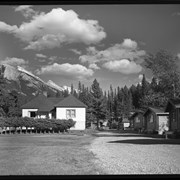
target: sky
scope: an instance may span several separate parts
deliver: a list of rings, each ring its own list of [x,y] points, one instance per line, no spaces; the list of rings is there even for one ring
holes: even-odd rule
[[[87,86],[90,86],[95,78],[99,81],[100,87],[104,90],[108,90],[110,86],[117,87],[130,86],[141,81],[142,75],[144,73],[148,81],[152,79],[152,72],[146,68],[144,59],[148,53],[155,54],[158,50],[163,49],[168,51],[180,59],[180,5],[163,4],[149,5],[151,4],[142,5],[138,4],[134,5],[130,4],[126,5],[121,4],[117,5],[99,5],[95,4],[93,5],[19,5],[21,6],[0,5],[0,64],[9,64],[15,66],[20,66],[31,72],[46,82],[50,80],[61,86],[65,85],[70,86],[72,83],[76,89],[79,80]]]

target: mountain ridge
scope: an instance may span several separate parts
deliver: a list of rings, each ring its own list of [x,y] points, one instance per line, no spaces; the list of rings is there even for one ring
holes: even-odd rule
[[[38,93],[42,93],[43,91],[47,91],[50,96],[56,96],[57,93],[65,90],[63,87],[59,86],[56,84],[51,80],[50,80],[47,82],[43,81],[42,79],[30,72],[24,69],[23,67],[19,66],[15,67],[10,65],[4,64],[0,64],[0,72],[1,78],[3,78],[5,82],[5,88],[9,91],[13,90],[14,89],[20,93],[25,95],[28,96],[34,96],[38,94]],[[47,83],[50,82],[52,83]]]

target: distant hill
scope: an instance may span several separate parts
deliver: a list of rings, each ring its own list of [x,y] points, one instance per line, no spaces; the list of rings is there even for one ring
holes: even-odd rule
[[[60,92],[64,91],[66,89],[63,87],[61,87],[55,84],[53,81],[49,80],[47,83],[43,81],[43,80],[29,72],[23,68],[19,66],[18,67],[14,67],[10,65],[3,64],[1,65],[0,66],[0,73],[1,79],[2,77],[5,82],[4,86],[3,88],[10,92],[13,90],[15,90],[21,95],[30,99],[35,96],[39,93],[43,93],[45,90],[49,96],[56,96],[57,93]]]

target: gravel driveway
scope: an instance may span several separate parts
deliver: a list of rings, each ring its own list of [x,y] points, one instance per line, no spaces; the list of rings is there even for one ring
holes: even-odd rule
[[[178,140],[159,138],[146,137],[139,134],[125,133],[101,132],[96,135],[98,136],[92,143],[90,147],[90,151],[94,153],[96,157],[95,164],[101,168],[105,174],[180,174],[180,140]]]

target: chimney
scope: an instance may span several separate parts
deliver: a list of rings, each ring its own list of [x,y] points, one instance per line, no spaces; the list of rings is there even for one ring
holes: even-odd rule
[[[47,97],[47,91],[43,91],[43,95]]]

